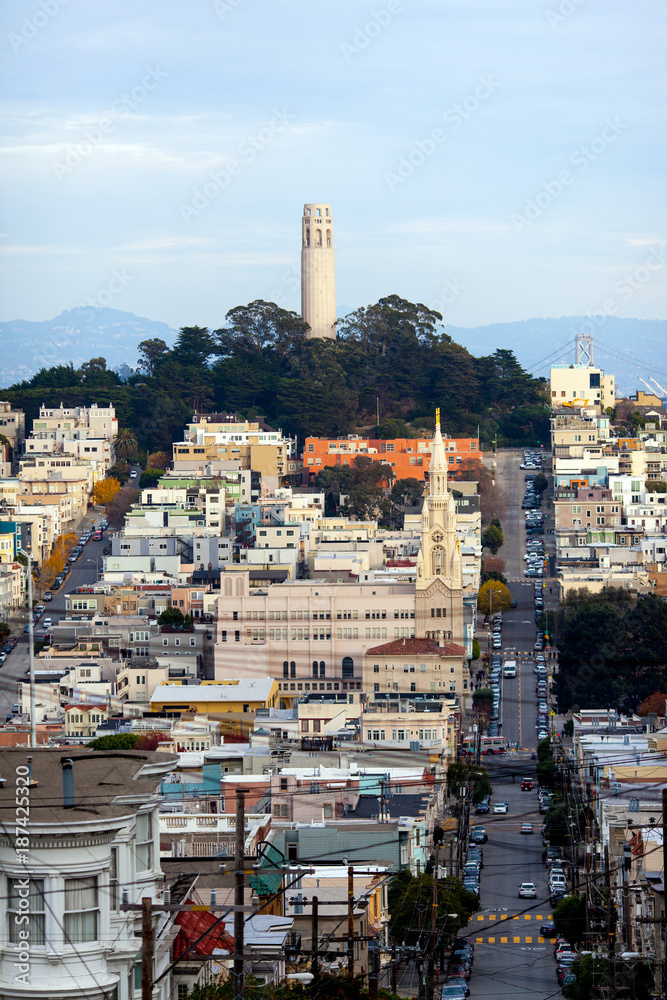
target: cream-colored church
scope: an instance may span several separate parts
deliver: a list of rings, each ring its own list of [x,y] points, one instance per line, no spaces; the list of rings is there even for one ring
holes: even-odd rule
[[[215,650],[215,679],[273,676],[278,682],[285,705],[307,692],[375,691],[364,674],[364,655],[396,641],[426,639],[433,655],[447,658],[446,682],[441,670],[434,681],[430,669],[420,669],[431,660],[415,658],[397,690],[445,692],[461,696],[468,689],[461,556],[456,535],[456,506],[447,482],[447,466],[438,413],[433,448],[429,492],[423,504],[417,584],[408,582],[354,583],[326,583],[316,580],[300,580],[271,585],[258,591],[249,586],[249,573],[233,572],[235,593],[217,599],[217,640]],[[412,664],[418,677],[409,677]]]

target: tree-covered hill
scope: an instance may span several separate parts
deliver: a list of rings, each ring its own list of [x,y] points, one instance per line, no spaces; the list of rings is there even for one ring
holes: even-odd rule
[[[499,445],[548,440],[548,411],[545,383],[526,374],[511,351],[498,347],[493,354],[476,358],[446,335],[440,314],[392,295],[339,320],[337,340],[306,339],[306,323],[297,314],[260,300],[230,310],[220,330],[184,326],[171,349],[158,337],[140,343],[141,368],[125,382],[98,356],[76,368],[67,364],[41,370],[32,378],[2,391],[4,397],[25,410],[28,421],[37,415],[40,404],[72,406],[111,402],[116,408],[120,426],[131,427],[145,451],[170,450],[172,440],[179,439],[192,412],[231,411],[248,416],[265,415],[269,423],[297,436],[346,434],[375,423],[378,405],[383,425],[394,420],[411,433],[432,428],[434,408],[439,405],[447,434],[480,435],[488,442],[497,433]]]

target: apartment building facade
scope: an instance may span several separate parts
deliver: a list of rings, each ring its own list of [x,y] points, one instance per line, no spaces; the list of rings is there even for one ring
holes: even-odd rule
[[[330,439],[307,437],[304,442],[303,461],[304,477],[313,478],[322,468],[340,465],[353,465],[356,457],[361,455],[391,466],[394,479],[412,478],[427,480],[432,457],[433,439],[424,438],[412,439],[365,439],[353,434],[344,438]],[[444,445],[449,471],[454,472],[461,463],[482,462],[478,438],[444,438]]]

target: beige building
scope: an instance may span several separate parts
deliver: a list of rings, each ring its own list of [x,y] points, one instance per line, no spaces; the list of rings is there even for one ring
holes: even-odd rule
[[[41,406],[38,419],[34,420],[31,439],[51,439],[59,441],[70,441],[92,439],[106,439],[112,442],[118,432],[118,422],[115,415],[115,409],[111,404],[107,407],[100,407],[95,403],[89,407],[53,407]]]
[[[310,203],[303,206],[302,225],[301,274],[301,316],[311,329],[307,335],[311,338],[335,338],[336,333],[335,274],[335,262],[333,238],[333,224],[330,204]]]
[[[65,706],[65,735],[69,737],[95,737],[99,725],[108,718],[108,711],[104,706],[96,705],[89,706],[80,704]]]
[[[288,705],[306,691],[361,691],[363,686],[362,661],[364,649],[381,641],[409,639],[418,636],[455,645],[460,651],[457,690],[463,690],[462,674],[465,651],[462,568],[459,542],[456,533],[456,507],[447,483],[447,466],[438,413],[432,451],[430,484],[421,519],[416,583],[324,583],[318,580],[294,581],[252,591],[248,575],[236,573],[223,576],[217,608],[217,644],[215,650],[215,674],[217,678],[272,675],[279,681],[282,702]],[[322,532],[332,527],[325,518],[321,524]],[[366,539],[367,526],[361,526]]]
[[[234,465],[243,470],[251,470],[259,474],[269,491],[275,490],[290,473],[288,462],[295,448],[295,441],[283,437],[282,431],[261,428],[259,422],[237,421],[234,417],[217,414],[202,415],[187,427],[184,441],[173,443],[173,466],[175,473],[188,468],[206,467],[210,464],[229,463],[231,469]]]
[[[25,438],[25,415],[23,411],[18,409],[15,410],[10,402],[4,401],[0,401],[0,432],[8,441],[14,453],[15,458],[21,453],[23,442]]]
[[[249,587],[249,571],[223,575],[221,583],[222,596],[217,601],[217,643],[215,647],[215,676],[219,679],[233,676],[250,677],[272,676],[279,680],[281,697],[286,704],[305,691],[355,691],[362,689],[362,647],[370,641],[414,636],[415,601],[414,585],[395,583],[363,584],[324,584],[316,580],[285,582],[256,591]]]
[[[579,365],[554,365],[550,371],[550,390],[552,410],[564,407],[570,408],[595,407],[603,411],[607,408],[615,406],[615,379],[613,375],[606,375],[602,369],[581,364]]]
[[[421,750],[434,750],[440,754],[445,750],[456,746],[456,715],[450,712],[449,707],[443,704],[439,710],[403,712],[399,711],[390,711],[364,712],[362,716],[362,741],[377,748],[410,750],[412,744],[419,743]]]
[[[428,638],[404,638],[367,649],[363,657],[363,690],[367,693],[369,701],[373,701],[373,695],[387,695],[397,693],[402,695],[417,694],[429,694],[465,697],[468,691],[469,675],[466,664],[465,648],[452,642],[445,642],[441,635],[438,641]]]
[[[622,508],[609,489],[601,487],[578,488],[575,499],[560,499],[557,491],[554,503],[556,532],[572,528],[600,530],[605,527],[615,527],[621,524]]]

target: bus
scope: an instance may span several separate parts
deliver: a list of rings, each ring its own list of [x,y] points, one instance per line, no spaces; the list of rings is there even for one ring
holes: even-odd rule
[[[480,750],[481,754],[487,754],[492,755],[497,753],[500,754],[507,752],[507,741],[505,737],[499,736],[488,736],[482,735]],[[476,736],[468,736],[463,739],[462,744],[462,752],[465,756],[475,754]]]

